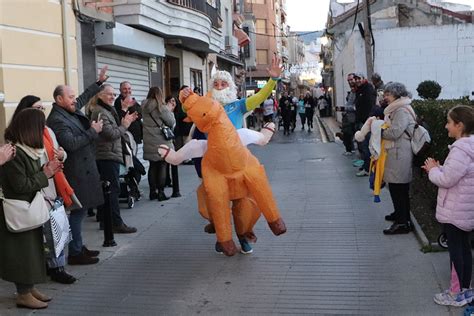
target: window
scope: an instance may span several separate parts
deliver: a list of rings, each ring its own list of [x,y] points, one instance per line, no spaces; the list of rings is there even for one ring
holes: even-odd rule
[[[256,33],[261,34],[266,34],[266,20],[262,19],[256,19]]]
[[[258,50],[256,51],[257,55],[257,64],[262,65],[267,65],[268,63],[268,50]]]
[[[203,92],[202,87],[202,70],[190,69],[190,73],[191,77],[190,80],[191,88],[193,89],[197,87],[198,87],[202,90],[200,91]]]
[[[250,3],[257,4],[265,4],[265,0],[249,0]]]

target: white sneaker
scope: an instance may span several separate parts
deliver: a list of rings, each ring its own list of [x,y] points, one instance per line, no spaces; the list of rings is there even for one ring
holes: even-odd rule
[[[433,299],[434,299],[434,302],[440,305],[448,306],[461,307],[467,304],[468,303],[466,300],[463,292],[456,294],[451,294],[449,290],[447,290],[443,292],[435,295]]]
[[[344,152],[343,155],[346,156],[350,156],[354,154],[351,152]]]
[[[364,170],[362,170],[358,172],[356,174],[357,177],[362,177],[369,176],[369,173]]]

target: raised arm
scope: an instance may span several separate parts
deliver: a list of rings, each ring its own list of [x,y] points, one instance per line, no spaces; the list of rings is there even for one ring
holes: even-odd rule
[[[94,83],[87,87],[83,93],[76,99],[76,108],[80,110],[81,109],[85,106],[92,97],[98,93],[101,85],[108,79],[107,72],[108,67],[107,65],[102,68],[101,69],[99,74],[98,81]]]
[[[280,78],[281,73],[284,66],[280,66],[280,60],[277,56],[273,56],[272,61],[271,68],[267,68],[270,78],[267,83],[259,92],[252,96],[246,99],[246,107],[247,111],[255,110],[259,105],[267,99],[276,85],[276,83]]]

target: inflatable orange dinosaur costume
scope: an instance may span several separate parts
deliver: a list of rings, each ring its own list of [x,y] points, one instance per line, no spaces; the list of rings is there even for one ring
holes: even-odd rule
[[[239,251],[232,239],[232,233],[230,201],[235,203],[244,202],[247,197],[251,196],[266,219],[270,228],[275,235],[286,233],[286,227],[280,215],[263,167],[258,160],[242,143],[235,128],[232,124],[222,106],[216,101],[208,97],[200,97],[192,92],[186,99],[181,91],[180,100],[187,115],[201,131],[208,134],[207,150],[203,156],[202,165],[202,174],[206,203],[208,211],[216,230],[217,244],[226,256],[231,256]],[[252,227],[259,215],[260,214],[240,214],[239,219],[242,223],[241,227],[246,227],[250,229],[249,234],[253,234]]]

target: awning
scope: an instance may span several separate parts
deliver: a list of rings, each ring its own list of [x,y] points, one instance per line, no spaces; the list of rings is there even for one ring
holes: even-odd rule
[[[242,30],[237,28],[234,28],[233,34],[237,39],[238,41],[238,45],[241,47],[248,45],[250,43],[250,39],[248,35]]]

